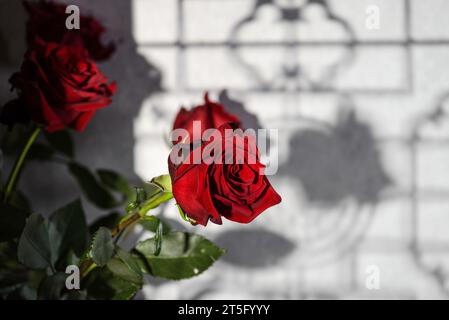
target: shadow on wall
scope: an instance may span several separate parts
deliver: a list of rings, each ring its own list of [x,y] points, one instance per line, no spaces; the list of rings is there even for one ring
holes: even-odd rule
[[[223,257],[223,261],[237,266],[249,268],[265,268],[276,265],[285,257],[289,255],[295,248],[295,244],[281,235],[264,229],[235,229],[220,234],[215,240],[219,245],[228,250],[227,254]]]
[[[85,131],[81,133],[73,133],[76,144],[76,157],[78,161],[92,168],[107,168],[121,173],[133,184],[141,183],[134,172],[134,157],[133,153],[134,145],[133,122],[139,111],[143,100],[153,93],[161,89],[161,73],[157,68],[146,61],[138,52],[132,33],[132,2],[120,0],[98,0],[94,1],[82,0],[64,0],[59,2],[78,5],[82,15],[92,14],[102,22],[108,29],[105,41],[112,39],[117,45],[117,49],[111,59],[104,63],[100,67],[104,74],[111,80],[115,80],[118,85],[118,92],[113,98],[113,103],[105,109],[99,110],[94,118]],[[32,163],[27,168],[28,183],[22,183],[22,189],[32,199],[35,209],[45,214],[70,201],[79,196],[79,189],[64,166],[44,163]],[[15,42],[23,43],[25,38],[25,27],[26,16],[20,1],[1,0],[2,12],[8,12],[9,17],[21,17],[19,24],[23,26],[23,30],[6,39],[8,46],[16,47]],[[12,33],[9,24],[2,23],[2,34]],[[98,213],[94,208],[86,205],[90,218]],[[10,72],[15,71],[19,66],[15,66]],[[24,48],[19,56],[22,57]]]
[[[113,99],[113,104],[107,109],[99,111],[94,120],[83,134],[78,135],[79,154],[82,161],[96,167],[105,167],[115,169],[135,182],[139,181],[134,172],[134,147],[133,122],[140,110],[143,100],[155,92],[161,90],[161,73],[156,67],[148,62],[137,52],[137,47],[132,32],[132,1],[112,0],[100,0],[92,1],[86,0],[72,1],[65,0],[67,3],[80,5],[81,13],[85,7],[87,12],[95,14],[106,26],[108,30],[107,37],[113,39],[117,44],[117,50],[110,60],[102,66],[103,71],[111,80],[115,80],[118,85],[118,93]]]
[[[307,129],[296,132],[290,140],[291,155],[285,165],[279,169],[279,175],[297,179],[301,184],[309,202],[327,208],[337,205],[345,199],[350,198],[356,200],[358,204],[374,204],[378,202],[381,192],[392,183],[382,166],[379,152],[370,127],[358,119],[354,111],[350,108],[342,108],[336,125],[325,130]]]
[[[246,110],[244,104],[241,102],[236,100],[229,96],[228,90],[222,90],[219,95],[219,102],[226,107],[227,111],[237,116],[241,121],[244,129],[250,129],[257,130],[263,128],[260,123],[256,115],[251,113]]]

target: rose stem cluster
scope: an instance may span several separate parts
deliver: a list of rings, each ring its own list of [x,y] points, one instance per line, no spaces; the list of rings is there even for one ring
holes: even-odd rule
[[[147,201],[137,210],[132,214],[126,217],[116,226],[111,231],[112,237],[115,237],[121,233],[127,228],[133,225],[145,217],[148,212],[163,203],[173,198],[173,193],[164,191],[151,198]],[[19,176],[31,147],[38,137],[42,129],[37,125],[32,131],[27,140],[16,161],[10,174],[5,187],[5,191],[3,195],[3,203],[8,203],[15,190]],[[92,270],[96,267],[96,266],[92,259],[88,258],[80,260],[80,272],[83,278]]]
[[[151,210],[158,207],[159,205],[172,199],[174,195],[170,192],[163,192],[162,194],[158,194],[147,201],[137,210],[133,213],[124,218],[120,223],[111,230],[111,234],[113,238],[117,236],[123,232],[127,228],[133,225],[143,219],[147,214]],[[89,274],[96,266],[93,260],[86,255],[84,255],[85,259],[81,259],[80,264],[79,262],[81,278],[83,278]]]

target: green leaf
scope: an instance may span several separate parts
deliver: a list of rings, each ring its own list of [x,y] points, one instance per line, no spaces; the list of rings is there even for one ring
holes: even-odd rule
[[[151,232],[156,233],[159,224],[163,224],[163,233],[164,235],[170,233],[171,229],[170,225],[166,222],[157,217],[149,215],[150,216],[146,216],[141,220],[140,224],[147,230]]]
[[[72,138],[70,134],[67,130],[63,131],[59,131],[54,133],[47,133],[45,134],[46,138],[53,148],[71,158],[75,157],[74,156],[74,144]]]
[[[26,219],[29,215],[28,212],[18,208],[9,204],[0,204],[0,242],[8,241],[12,239],[16,238],[20,236],[24,227],[26,223]]]
[[[7,295],[6,300],[36,300],[37,298],[37,294],[36,289],[27,284],[23,285],[15,288],[15,290]]]
[[[87,291],[83,290],[71,290],[63,296],[63,299],[66,300],[74,301],[83,300],[87,300]]]
[[[62,294],[65,287],[65,283],[67,276],[65,273],[56,273],[56,274],[48,276],[40,283],[38,291],[38,300],[58,300],[62,298]]]
[[[178,211],[181,217],[184,221],[189,222],[189,220],[185,214],[183,210],[180,206],[181,205],[177,204],[176,205],[178,209]]]
[[[155,185],[159,187],[163,192],[172,192],[172,186],[171,179],[170,175],[162,175],[152,179],[150,183]]]
[[[109,261],[112,257],[114,253],[114,246],[111,233],[109,229],[102,227],[100,227],[94,237],[91,250],[92,256],[93,261],[99,266],[105,266]]]
[[[141,288],[141,287],[129,282],[124,281],[118,278],[113,278],[109,283],[109,284],[115,291],[115,293],[111,300],[131,300],[137,293]]]
[[[89,232],[90,234],[94,234],[100,227],[105,227],[109,229],[111,229],[117,225],[120,221],[121,219],[121,215],[117,212],[112,212],[100,218],[99,218],[92,223],[89,227]]]
[[[68,265],[78,265],[80,262],[82,255],[83,257],[84,252],[81,254],[76,255],[72,249],[69,249],[69,250],[66,256],[65,263],[66,267]]]
[[[19,241],[18,248],[18,258],[21,263],[32,269],[43,269],[52,266],[51,259],[51,250],[48,231],[46,221],[39,215],[33,214],[27,219],[26,224]]]
[[[100,179],[100,181],[106,186],[112,190],[119,192],[127,199],[132,199],[134,196],[133,188],[128,184],[127,180],[116,172],[109,170],[101,169],[96,171]]]
[[[59,209],[50,216],[48,230],[53,255],[52,259],[54,264],[67,250],[71,249],[79,256],[81,256],[86,248],[88,237],[87,225],[85,215],[80,201],[79,199]]]
[[[179,204],[176,204],[176,205],[178,209],[178,211],[181,217],[184,221],[188,222],[193,225],[196,225],[197,223],[197,222],[186,215],[183,210]]]
[[[140,242],[135,249],[145,258],[149,268],[149,272],[154,276],[170,279],[177,280],[189,278],[199,275],[211,266],[225,251],[208,240],[201,236],[187,233],[175,232],[162,237],[162,247],[159,255],[155,256],[156,246],[156,242],[155,238]]]
[[[106,300],[128,300],[132,299],[135,295],[141,288],[141,286],[128,281],[122,279],[116,276],[106,267],[102,268],[97,268],[92,271],[87,280],[87,285],[88,295],[90,298]]]
[[[141,267],[140,267],[138,259],[128,252],[118,247],[117,250],[117,256],[134,272],[138,274],[141,274]]]
[[[17,289],[17,288],[27,284],[29,280],[28,273],[26,270],[19,270],[12,268],[2,268],[0,271],[0,295],[8,294],[12,292]]]
[[[157,256],[160,254],[162,245],[163,229],[163,224],[159,221],[154,238],[155,242],[155,250],[154,255]]]
[[[150,183],[146,183],[143,188],[145,191],[145,197],[142,202],[143,202],[154,197],[162,192],[163,192],[160,188],[160,187],[154,184]]]
[[[143,278],[141,273],[140,272],[136,272],[120,259],[118,258],[113,258],[107,263],[107,267],[114,275],[114,276],[118,277],[123,280],[136,284],[140,286],[143,284]]]
[[[69,163],[69,170],[76,179],[78,183],[82,189],[86,197],[94,204],[98,207],[104,209],[108,209],[113,208],[121,204],[117,202],[111,194],[100,184],[92,173],[85,167],[81,165],[74,162]]]
[[[138,206],[140,205],[148,199],[148,194],[146,189],[141,187],[135,187],[135,199],[134,197],[135,202],[137,205]],[[159,190],[158,191],[159,193]]]

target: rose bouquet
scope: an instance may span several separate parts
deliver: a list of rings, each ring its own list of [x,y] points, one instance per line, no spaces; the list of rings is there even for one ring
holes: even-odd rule
[[[142,287],[145,275],[176,280],[194,277],[208,269],[225,251],[200,235],[172,230],[170,226],[153,214],[153,209],[174,198],[182,218],[192,224],[206,226],[209,221],[221,225],[222,217],[240,223],[249,223],[266,209],[279,203],[281,199],[272,187],[264,173],[255,139],[244,134],[239,119],[226,111],[222,105],[212,102],[206,93],[205,103],[190,110],[181,109],[175,119],[171,138],[172,150],[167,155],[169,174],[153,178],[140,186],[132,186],[119,173],[103,169],[94,171],[76,161],[73,144],[69,130],[82,131],[98,111],[109,106],[117,89],[116,83],[108,80],[93,60],[106,59],[114,51],[114,45],[103,46],[98,37],[106,29],[93,17],[82,17],[87,29],[73,33],[60,31],[64,11],[62,6],[46,1],[25,4],[30,16],[27,35],[28,45],[20,71],[12,75],[10,82],[18,96],[1,109],[0,120],[8,129],[2,140],[2,149],[18,156],[1,190],[0,219],[0,297],[5,299],[131,299]],[[101,209],[113,211],[88,226],[81,199],[77,199],[53,212],[42,215],[33,211],[32,206],[18,186],[23,167],[28,161],[49,161],[65,165],[80,187],[86,199]],[[129,251],[120,247],[120,237],[138,224],[153,233],[153,237],[139,242]],[[116,213],[118,208],[123,208],[123,214]]]

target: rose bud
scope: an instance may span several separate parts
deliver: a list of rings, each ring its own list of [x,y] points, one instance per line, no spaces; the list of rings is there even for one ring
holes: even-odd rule
[[[201,129],[198,133],[199,135],[198,139],[201,139],[201,135],[208,129],[217,128],[226,123],[233,123],[239,126],[241,123],[239,118],[227,112],[223,105],[210,101],[207,92],[204,98],[206,102],[202,105],[197,106],[189,110],[183,108],[179,111],[174,121],[173,130],[179,129],[183,129],[187,131],[191,142],[194,140],[194,122],[197,121],[201,123]],[[181,142],[179,141],[173,141],[174,144]]]
[[[264,174],[264,165],[260,163],[258,150],[255,141],[255,137],[245,137],[242,130],[235,125],[223,124],[214,135],[214,138],[193,147],[198,149],[189,151],[185,155],[179,154],[181,144],[174,146],[168,160],[174,198],[187,217],[195,223],[206,226],[209,220],[217,224],[222,224],[222,217],[235,222],[244,223],[249,223],[265,210],[281,202],[281,198],[276,192]],[[202,160],[199,164],[192,160],[192,156],[197,150],[201,151]]]
[[[1,122],[10,125],[17,119],[18,114],[43,126],[49,132],[54,132],[68,127],[80,131],[84,129],[98,109],[108,106],[111,102],[110,98],[116,91],[116,83],[108,83],[108,79],[100,72],[96,64],[90,60],[84,48],[79,46],[66,46],[54,43],[49,43],[39,40],[26,52],[20,72],[16,73],[11,77],[10,82],[18,92],[18,100],[13,103],[9,103],[4,107],[0,118]]]
[[[102,36],[106,31],[105,27],[94,17],[82,15],[80,17],[80,29],[66,29],[66,20],[69,16],[66,12],[66,5],[56,3],[52,1],[46,1],[42,0],[38,2],[23,1],[25,8],[29,15],[26,28],[26,36],[28,45],[32,45],[36,38],[40,38],[48,42],[54,42],[69,45],[80,45],[86,48],[91,58],[98,61],[105,60],[109,58],[115,50],[115,45],[111,43],[104,45],[101,40]]]

